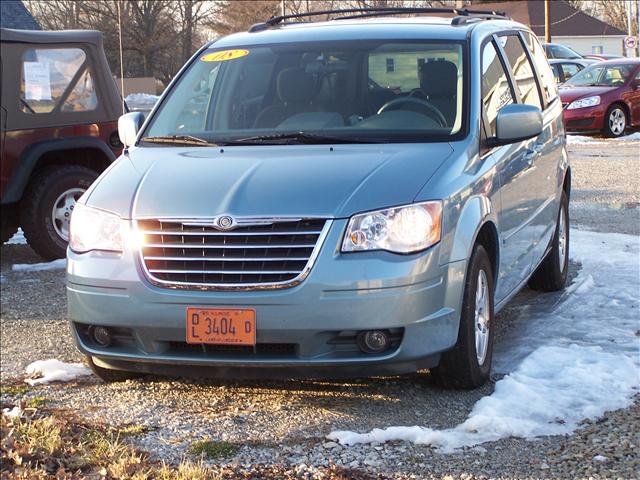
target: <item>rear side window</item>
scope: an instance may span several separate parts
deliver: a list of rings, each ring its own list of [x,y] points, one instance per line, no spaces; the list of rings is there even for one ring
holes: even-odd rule
[[[519,36],[515,35],[508,35],[499,37],[503,47],[507,60],[511,67],[515,82],[523,103],[542,108],[541,100],[538,92],[538,88],[533,68],[525,51]]]
[[[533,58],[536,65],[537,70],[540,77],[541,85],[545,107],[557,98],[558,94],[554,76],[543,49],[537,38],[528,32],[524,32],[524,37],[528,47],[533,54]]]
[[[39,48],[27,50],[23,55],[20,91],[20,107],[23,112],[33,114],[49,113],[58,110],[66,112],[95,110],[98,102],[94,84],[84,50],[77,48]]]
[[[495,136],[495,124],[498,111],[506,105],[514,103],[514,99],[512,95],[507,75],[501,62],[493,42],[489,42],[483,47],[482,62],[482,96],[483,106],[486,117],[488,133],[489,136]]]
[[[564,63],[562,66],[565,81],[571,78],[572,77],[582,69],[577,65],[575,64]]]

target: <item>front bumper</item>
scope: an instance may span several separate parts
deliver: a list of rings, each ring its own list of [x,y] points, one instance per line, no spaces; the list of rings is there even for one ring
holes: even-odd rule
[[[601,104],[596,106],[569,110],[565,107],[563,111],[563,120],[566,130],[570,132],[594,132],[602,130],[604,127],[604,119],[606,111],[605,105]]]
[[[346,221],[338,220],[333,223],[312,270],[304,282],[292,288],[275,290],[231,291],[200,291],[167,289],[155,286],[146,280],[135,250],[130,248],[122,254],[92,252],[84,254],[68,253],[68,298],[69,318],[79,349],[104,367],[160,373],[243,377],[344,376],[405,373],[437,365],[440,353],[454,346],[457,338],[465,265],[464,261],[439,266],[439,245],[417,255],[396,255],[386,252],[339,254],[339,246]],[[186,306],[233,307],[248,307],[256,309],[257,327],[257,347],[225,347],[190,345],[186,343]],[[387,330],[395,340],[390,349],[381,354],[362,353],[353,339],[358,331],[373,329]],[[116,336],[114,343],[106,348],[98,346],[87,333],[87,326],[111,326]]]

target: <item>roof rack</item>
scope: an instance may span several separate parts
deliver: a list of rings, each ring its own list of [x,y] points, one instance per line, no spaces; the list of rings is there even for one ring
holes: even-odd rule
[[[407,14],[434,13],[443,13],[456,15],[452,20],[452,25],[462,25],[472,21],[490,19],[507,19],[506,13],[497,11],[448,8],[410,7],[381,7],[377,8],[358,8],[315,11],[304,13],[275,16],[264,22],[256,23],[249,28],[248,32],[256,32],[268,29],[292,19],[303,19],[326,15],[341,14],[329,20],[343,20],[361,18]]]

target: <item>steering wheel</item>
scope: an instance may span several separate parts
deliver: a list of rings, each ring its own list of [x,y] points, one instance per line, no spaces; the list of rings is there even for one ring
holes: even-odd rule
[[[430,103],[422,99],[414,97],[400,97],[392,100],[386,103],[378,110],[377,114],[379,115],[388,110],[395,109],[399,109],[395,106],[405,103],[413,103],[423,109],[427,116],[438,122],[441,127],[446,128],[447,126],[447,122],[442,112]]]

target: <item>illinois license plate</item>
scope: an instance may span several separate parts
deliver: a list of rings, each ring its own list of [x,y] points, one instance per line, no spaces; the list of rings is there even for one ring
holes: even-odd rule
[[[207,309],[195,307],[188,307],[186,315],[186,337],[187,343],[196,344],[252,345],[256,345],[256,314],[254,309]]]

